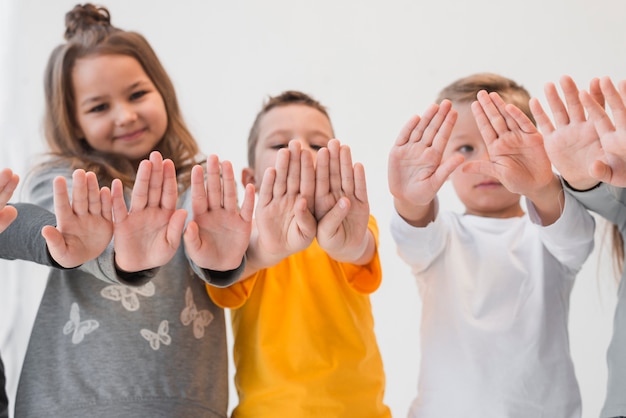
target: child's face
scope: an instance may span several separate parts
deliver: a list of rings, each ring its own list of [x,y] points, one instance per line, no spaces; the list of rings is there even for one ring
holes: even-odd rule
[[[328,118],[317,109],[301,104],[293,104],[275,107],[263,116],[259,124],[259,135],[255,150],[255,168],[244,168],[242,175],[242,181],[244,185],[251,183],[259,190],[263,174],[266,169],[275,165],[276,155],[279,149],[287,147],[290,140],[295,139],[301,142],[303,150],[307,150],[311,152],[315,163],[317,152],[320,148],[325,147],[334,136],[331,124]]]
[[[100,55],[77,59],[72,72],[72,80],[76,104],[75,112],[79,130],[78,136],[85,139],[94,150],[122,155],[133,161],[138,161],[149,155],[165,134],[167,127],[167,112],[161,95],[136,59],[123,55]]]
[[[466,213],[473,215],[498,218],[506,218],[519,216],[523,213],[520,204],[520,196],[509,191],[498,181],[494,178],[480,174],[466,173],[462,172],[463,164],[450,175],[455,191],[466,209]],[[461,153],[465,158],[465,162],[489,158],[486,146],[472,113],[469,103],[455,104],[454,108],[459,112],[457,120],[444,153],[444,159],[455,153]]]

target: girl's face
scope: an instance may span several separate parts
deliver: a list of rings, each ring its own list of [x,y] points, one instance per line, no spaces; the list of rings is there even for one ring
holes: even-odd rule
[[[463,163],[449,177],[459,198],[466,208],[466,214],[497,218],[508,218],[524,215],[520,203],[520,195],[511,192],[502,185],[497,179],[480,174],[462,172]],[[486,145],[475,120],[469,103],[454,104],[454,108],[458,111],[458,117],[450,136],[448,143],[444,152],[444,160],[455,153],[461,153],[465,158],[465,162],[489,158]]]
[[[167,129],[167,112],[161,95],[136,59],[125,55],[96,55],[76,60],[72,73],[72,80],[76,105],[75,112],[78,125],[78,136],[85,139],[93,149],[103,152],[119,154],[137,163],[148,155],[162,139]]]

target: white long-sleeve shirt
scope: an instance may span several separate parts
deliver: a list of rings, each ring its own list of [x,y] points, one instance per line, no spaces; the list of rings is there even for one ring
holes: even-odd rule
[[[502,219],[445,213],[437,214],[436,220],[423,228],[412,227],[396,214],[392,221],[392,234],[397,244],[400,257],[409,264],[416,278],[423,305],[421,332],[421,362],[417,396],[411,408],[410,416],[424,418],[454,416],[489,418],[531,418],[535,417],[572,418],[581,416],[581,399],[569,350],[568,323],[569,299],[575,277],[593,248],[594,220],[576,200],[566,194],[564,211],[556,223],[542,227],[532,204],[528,202],[529,214],[521,217]]]

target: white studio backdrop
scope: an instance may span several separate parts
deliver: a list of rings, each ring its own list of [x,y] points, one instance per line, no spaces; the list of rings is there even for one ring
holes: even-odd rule
[[[383,285],[372,297],[378,340],[383,357],[387,379],[386,401],[395,416],[404,417],[416,392],[419,358],[420,303],[414,279],[397,255],[388,229],[393,203],[387,188],[387,154],[400,128],[411,115],[423,112],[443,86],[458,78],[479,71],[497,72],[518,81],[545,103],[542,85],[567,73],[585,87],[592,77],[608,75],[616,79],[626,78],[625,28],[626,0],[529,0],[522,2],[483,0],[420,1],[416,0],[358,1],[319,0],[310,2],[280,0],[212,2],[207,1],[111,0],[100,3],[110,9],[113,25],[142,33],[151,43],[174,81],[185,118],[205,154],[216,154],[232,161],[237,172],[246,165],[246,137],[253,118],[266,97],[294,88],[311,94],[328,107],[338,138],[352,148],[354,160],[362,162],[366,170],[371,210],[379,222]],[[41,122],[43,111],[43,70],[51,50],[62,41],[65,13],[78,3],[74,0],[0,0],[0,167],[10,167],[24,178],[35,155],[44,149]],[[597,417],[604,399],[606,379],[605,352],[610,338],[616,289],[612,279],[607,246],[599,244],[579,276],[572,295],[570,322],[571,349],[583,399],[583,417]],[[9,396],[13,400],[23,355],[45,281],[47,269],[27,263],[1,261],[0,266],[0,351],[6,364]],[[446,185],[440,195],[442,209],[462,210],[451,189]],[[236,401],[236,391],[231,384],[231,407]],[[604,229],[600,221],[598,243]]]

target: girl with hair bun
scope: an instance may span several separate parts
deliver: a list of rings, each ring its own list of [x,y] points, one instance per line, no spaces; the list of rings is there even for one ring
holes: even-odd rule
[[[101,185],[110,183],[113,202],[113,239],[101,255],[73,270],[52,269],[32,332],[21,375],[16,400],[16,417],[225,417],[227,413],[228,387],[226,335],[223,310],[210,301],[204,285],[227,286],[238,280],[244,267],[244,254],[249,242],[255,188],[247,187],[241,211],[237,205],[237,192],[231,163],[211,155],[202,164],[198,146],[182,119],[173,85],[152,48],[142,35],[112,26],[108,9],[88,4],[75,6],[66,16],[65,42],[52,51],[45,73],[45,134],[51,157],[32,173],[27,188],[31,201],[53,212],[51,179],[62,174],[71,186],[71,173],[76,167],[95,172]]]

